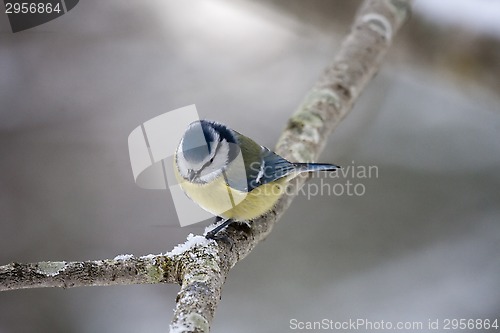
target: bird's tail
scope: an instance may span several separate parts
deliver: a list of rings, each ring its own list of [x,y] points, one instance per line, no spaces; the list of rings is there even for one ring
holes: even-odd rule
[[[334,171],[342,167],[333,164],[317,163],[294,163],[294,165],[299,173],[309,172],[322,171]]]

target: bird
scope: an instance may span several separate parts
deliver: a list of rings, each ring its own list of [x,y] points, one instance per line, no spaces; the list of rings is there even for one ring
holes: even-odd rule
[[[218,232],[233,222],[248,222],[269,212],[285,192],[287,183],[300,174],[321,171],[334,171],[340,168],[338,165],[322,163],[297,163],[291,162],[246,136],[217,121],[201,119],[193,122],[186,129],[175,152],[174,161],[174,174],[181,188],[188,197],[202,208],[216,216],[216,222],[223,222],[205,234],[207,239],[216,239]]]

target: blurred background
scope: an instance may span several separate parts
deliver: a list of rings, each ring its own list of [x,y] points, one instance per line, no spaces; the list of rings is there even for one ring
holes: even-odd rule
[[[272,148],[288,118],[336,53],[360,2],[348,0],[174,1],[145,0],[132,2],[85,0],[64,16],[41,26],[13,35],[5,14],[0,16],[0,264],[49,260],[86,260],[112,258],[120,254],[144,255],[168,252],[190,233],[201,234],[206,223],[180,229],[168,192],[143,190],[133,183],[126,138],[137,125],[164,112],[195,103],[202,117],[218,120]],[[365,90],[353,110],[332,135],[320,160],[347,166],[377,166],[378,177],[349,179],[364,186],[364,195],[299,196],[269,237],[230,272],[212,328],[213,332],[289,332],[291,319],[302,321],[365,319],[375,321],[420,321],[468,318],[500,318],[500,2],[485,0],[416,0],[411,19],[398,35],[381,71]],[[166,332],[179,286],[172,285],[70,288],[0,292],[0,332]],[[344,184],[346,179],[313,179],[311,184]]]

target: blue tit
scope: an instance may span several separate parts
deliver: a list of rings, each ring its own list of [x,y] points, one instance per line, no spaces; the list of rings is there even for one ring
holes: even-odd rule
[[[302,173],[318,171],[334,171],[340,167],[332,164],[306,163],[292,163],[240,133],[218,122],[205,120],[199,120],[190,124],[186,130],[175,153],[174,164],[175,175],[181,187],[187,196],[205,210],[217,216],[217,220],[225,221],[206,234],[206,238],[214,238],[217,232],[234,221],[241,222],[252,220],[265,214],[270,211],[285,192],[287,184],[290,180]]]

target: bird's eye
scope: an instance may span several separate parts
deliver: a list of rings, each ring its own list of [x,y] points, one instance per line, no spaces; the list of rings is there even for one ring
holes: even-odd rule
[[[210,161],[210,163],[212,163],[214,159],[215,158],[211,158]]]

